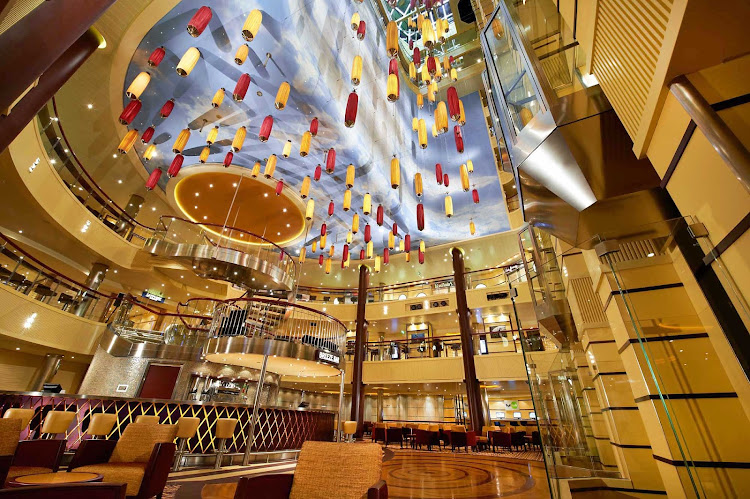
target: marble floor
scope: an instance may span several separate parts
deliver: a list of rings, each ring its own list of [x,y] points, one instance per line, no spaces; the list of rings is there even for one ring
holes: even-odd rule
[[[429,453],[407,450],[396,450],[392,458],[383,463],[383,477],[388,484],[389,498],[423,498],[427,499],[448,498],[486,498],[509,497],[525,499],[550,497],[543,462],[518,460],[486,455],[451,453]]]

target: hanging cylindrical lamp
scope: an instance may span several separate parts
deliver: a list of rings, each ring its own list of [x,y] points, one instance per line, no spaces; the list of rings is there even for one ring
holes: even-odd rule
[[[433,103],[436,101],[436,92],[433,87],[430,83],[427,88],[427,94],[428,102]]]
[[[334,201],[332,200],[330,200],[328,207],[328,217],[330,217],[334,214],[335,206]]]
[[[425,258],[425,253],[423,249],[423,243],[424,242],[420,241],[420,247],[418,253],[418,260],[420,264],[424,264]]]
[[[435,112],[435,123],[437,127],[439,133],[444,133],[448,131],[449,124],[448,121],[448,115],[445,102],[442,101],[438,103]]]
[[[399,96],[399,82],[397,74],[389,74],[387,81],[387,100],[390,102],[394,102],[398,100]]]
[[[395,58],[398,54],[398,29],[397,25],[395,21],[392,20],[388,22],[386,32],[386,44],[387,54],[391,59]]]
[[[246,44],[241,44],[237,51],[235,55],[234,60],[237,65],[243,65],[248,57],[249,51],[249,46]]]
[[[349,244],[345,244],[343,245],[342,254],[342,264],[344,264],[349,258]]]
[[[149,73],[144,71],[144,72],[139,73],[127,89],[126,92],[126,96],[132,100],[139,99],[141,95],[148,85],[150,83],[151,77]]]
[[[451,67],[449,75],[451,80],[454,82],[458,81],[458,73],[456,69]]]
[[[176,177],[179,173],[184,161],[184,156],[180,154],[177,154],[172,161],[168,169],[167,173],[170,178]]]
[[[155,132],[155,128],[153,126],[149,126],[144,132],[141,137],[141,141],[143,144],[147,144],[152,139]]]
[[[344,198],[342,207],[345,212],[347,212],[350,210],[351,206],[352,193],[351,189],[346,189],[344,194]]]
[[[311,249],[314,254],[317,250],[317,241],[313,240],[315,241],[312,242]]]
[[[390,173],[391,185],[393,189],[397,189],[400,184],[400,164],[398,158],[394,155],[390,163]]]
[[[366,258],[366,254],[365,249],[361,249],[360,251],[359,258],[360,260],[364,260]]]
[[[223,162],[224,167],[227,168],[232,164],[234,154],[230,151],[225,155]],[[257,174],[253,176],[257,178]]]
[[[351,73],[351,83],[356,86],[360,84],[361,80],[363,65],[362,56],[356,55],[353,61]]]
[[[327,235],[323,235],[325,236],[321,236],[320,242],[320,246],[321,252],[324,252],[327,244]]]
[[[366,245],[366,256],[368,259],[373,257],[374,251],[374,245],[373,241],[369,241]]]
[[[404,251],[404,241],[402,238],[400,241],[399,239],[398,250],[402,252]]]
[[[393,249],[394,249],[395,245],[395,237],[393,233],[389,231],[388,236],[388,248]]]
[[[421,67],[420,75],[422,81],[425,85],[429,85],[431,81],[431,77],[429,73],[427,65],[426,64]]]
[[[438,131],[436,126],[433,122],[432,129],[432,135],[435,139],[438,135]]]
[[[306,199],[308,197],[310,189],[311,181],[311,179],[309,175],[304,177],[300,191],[300,196],[301,194],[302,199]]]
[[[161,108],[159,113],[161,117],[161,118],[165,118],[169,116],[173,110],[174,109],[175,101],[174,99],[169,99],[169,100],[165,102],[163,106]]]
[[[350,231],[347,232],[346,240],[347,244],[351,244],[353,240],[353,233]]]
[[[398,224],[395,222],[394,221],[392,228],[392,232],[394,236],[398,236]]]
[[[442,167],[440,163],[436,163],[435,167],[435,171],[437,183],[438,185],[442,185],[443,181],[443,176]]]
[[[127,125],[131,124],[134,119],[142,108],[142,102],[139,100],[132,100],[128,102],[128,103],[120,114],[119,119],[120,124],[128,126]]]
[[[462,189],[464,192],[468,192],[470,190],[470,186],[468,170],[465,163],[460,166],[460,177]]]
[[[162,172],[161,168],[158,168],[151,172],[146,182],[145,188],[148,190],[153,190],[156,186],[161,176]]]
[[[379,255],[377,255],[375,256],[374,265],[374,271],[375,273],[379,273],[381,269],[381,259]]]
[[[467,160],[466,164],[468,173],[471,174],[474,172],[473,160]]]
[[[416,83],[417,79],[417,71],[415,66],[413,62],[410,62],[408,68],[409,78],[412,82]]]
[[[314,201],[311,197],[307,202],[305,215],[305,219],[309,221],[313,219],[314,213]]]
[[[370,224],[366,224],[364,230],[364,239],[365,243],[369,243],[371,240],[371,228]]]
[[[353,164],[350,164],[347,168],[346,174],[346,178],[345,183],[348,188],[352,188],[354,184],[355,176],[355,168]]]
[[[421,53],[418,47],[415,47],[413,51],[413,62],[416,66],[420,66],[421,64]]]
[[[394,248],[384,248],[383,253],[383,262],[386,266],[387,265],[389,264],[390,250]]]
[[[382,205],[378,205],[376,213],[376,223],[380,226],[382,226],[384,222],[384,209]]]
[[[330,275],[332,263],[332,258],[330,257],[328,257],[325,262],[325,273]]]
[[[243,38],[247,41],[253,41],[253,40],[257,34],[262,22],[262,12],[256,9],[250,12],[243,25],[242,32]]]
[[[306,260],[306,247],[303,246],[300,250],[299,256],[299,260],[298,258],[300,264],[304,264]]]
[[[460,107],[458,95],[456,90],[454,86],[450,86],[447,90],[447,95],[448,109],[450,116],[453,121],[457,121],[460,116]]]
[[[290,93],[290,84],[285,81],[281,83],[277,93],[274,106],[275,105],[276,109],[283,110],[286,106]]]
[[[166,54],[166,52],[163,46],[160,46],[153,51],[149,57],[147,64],[153,67],[158,67],[163,60]]]
[[[264,176],[267,178],[271,178],[275,172],[277,161],[277,156],[273,154],[268,157],[264,170]]]
[[[357,112],[358,108],[358,96],[356,92],[352,91],[349,95],[346,106],[345,111],[345,117],[344,122],[345,126],[349,128],[353,127],[356,121]]]
[[[258,134],[259,140],[262,142],[267,142],[271,134],[273,126],[274,121],[272,116],[268,114],[264,119],[261,125],[260,130]]]
[[[423,194],[423,182],[421,173],[415,173],[414,180],[414,185],[415,195],[420,198]]]
[[[253,178],[257,178],[260,174],[261,164],[259,161],[256,161],[253,166],[251,171],[251,175]]]
[[[219,126],[217,125],[212,128],[209,132],[206,139],[206,144],[211,145],[217,141],[219,130]]]
[[[327,233],[327,225],[325,222],[321,224],[321,228],[320,233],[321,237],[326,235]]]
[[[460,111],[459,115],[458,124],[463,127],[466,123],[466,118],[463,103],[460,99],[459,101],[459,105]]]
[[[439,83],[442,79],[442,70],[438,60],[436,57],[436,72],[434,76],[434,80]]]
[[[421,148],[423,149],[427,148],[427,132],[426,123],[424,119],[419,119],[418,137],[419,143]]]
[[[233,94],[233,99],[238,102],[243,101],[245,97],[249,87],[251,80],[250,75],[244,72],[238,80],[234,89]]]
[[[313,178],[316,182],[320,180],[322,172],[322,168],[320,164],[318,164],[315,169],[314,172]]]
[[[275,192],[277,196],[280,196],[283,190],[284,184],[283,179],[277,182]]]
[[[436,74],[436,60],[434,56],[429,56],[427,59],[427,69],[430,75],[433,76]]]
[[[475,187],[472,191],[472,199],[475,204],[479,204],[480,200],[478,191]]]
[[[326,154],[326,173],[333,173],[335,168],[336,152],[334,148],[330,148]]]
[[[322,267],[324,263],[324,257],[322,253],[320,256],[319,254],[318,260],[319,266],[321,266]]]
[[[350,25],[351,29],[356,31],[358,28],[361,19],[359,13],[355,12],[352,16],[350,23]]]
[[[410,234],[406,234],[403,241],[404,242],[404,246],[403,250],[407,252],[407,253],[410,252],[411,248],[411,238]]]
[[[461,127],[458,125],[454,125],[454,134],[457,152],[460,153],[464,153],[464,143],[462,131]]]
[[[363,211],[364,215],[370,215],[371,211],[371,196],[369,192],[364,195],[363,200]]]
[[[212,102],[212,107],[215,108],[219,108],[223,102],[225,95],[225,88],[221,88],[216,91],[216,92],[213,97]]]
[[[355,212],[353,216],[352,222],[352,226],[351,231],[353,234],[357,234],[359,230],[360,217],[359,217],[358,213]]]
[[[443,69],[447,72],[449,72],[451,68],[451,64],[452,64],[449,57],[447,55],[443,57]]]
[[[425,224],[424,205],[422,203],[418,203],[416,208],[417,216],[417,227],[419,231],[423,231],[425,226]]]
[[[201,55],[200,51],[196,47],[191,47],[186,51],[177,65],[176,70],[177,74],[183,77],[187,77],[192,71],[195,67]]]
[[[199,156],[199,162],[204,165],[207,161],[210,155],[210,148],[206,145],[202,150]]]
[[[419,121],[420,120],[416,117],[415,116],[412,120],[412,130],[414,131],[418,131]]]
[[[424,240],[420,240],[419,247],[419,251],[423,253],[425,253],[426,252],[426,248]]]
[[[144,152],[143,157],[143,159],[147,161],[151,160],[153,156],[156,151],[156,145],[152,144],[148,146]]]
[[[449,177],[447,173],[446,172],[443,176],[443,185],[446,187],[450,186],[449,185]]]
[[[239,127],[234,136],[231,146],[233,152],[240,152],[245,140],[247,132],[246,127],[242,126],[243,127]]]
[[[335,246],[332,244],[329,249],[329,256],[333,257],[335,253]]]
[[[423,94],[419,93],[418,92],[416,99],[418,109],[422,109],[424,105],[424,98]]]
[[[315,137],[317,136],[319,125],[319,121],[317,117],[314,117],[311,121],[309,130],[312,136]]]
[[[172,151],[175,153],[179,153],[181,154],[185,147],[189,139],[191,133],[189,128],[184,128],[179,134],[173,145]]]
[[[366,24],[364,20],[361,20],[358,26],[356,35],[357,39],[361,41],[365,38],[366,30]]]
[[[473,222],[473,218],[470,222],[469,226],[470,232],[471,235],[475,235],[476,229],[475,223]]]
[[[287,140],[283,147],[282,154],[283,158],[287,158],[290,156],[292,149],[292,144],[291,140]]]
[[[448,194],[446,194],[445,199],[444,208],[445,206],[445,213],[448,218],[452,217],[453,215],[453,204],[452,197]]]
[[[430,50],[432,49],[435,43],[435,34],[433,28],[431,19],[425,19],[422,23],[421,29],[422,37],[422,41],[426,48]]]
[[[188,32],[192,37],[199,37],[208,25],[212,17],[212,12],[210,8],[206,6],[201,6],[188,22],[187,29]]]
[[[305,131],[302,136],[300,144],[300,157],[306,157],[309,153],[311,142],[311,134],[309,131]]]

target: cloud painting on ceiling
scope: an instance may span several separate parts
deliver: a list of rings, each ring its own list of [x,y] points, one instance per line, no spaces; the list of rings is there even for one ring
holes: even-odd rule
[[[243,149],[234,155],[233,164],[247,168],[275,153],[279,159],[274,176],[298,191],[306,174],[312,176],[317,163],[325,166],[325,151],[330,148],[337,150],[334,174],[323,173],[319,182],[312,182],[310,194],[317,205],[307,244],[320,234],[320,224],[327,222],[329,243],[343,244],[356,210],[361,218],[360,231],[350,249],[356,259],[362,244],[363,226],[370,222],[376,252],[386,246],[392,224],[397,222],[399,237],[411,233],[413,250],[421,239],[429,246],[470,238],[469,221],[475,222],[477,237],[510,229],[478,92],[462,96],[466,117],[464,154],[457,153],[452,131],[435,138],[428,132],[428,148],[421,149],[412,126],[412,117],[425,118],[428,130],[432,129],[434,104],[417,109],[415,94],[408,88],[402,72],[400,99],[392,104],[385,99],[388,64],[384,34],[367,4],[329,0],[279,0],[272,2],[217,0],[209,3],[214,14],[206,30],[197,38],[190,36],[185,26],[206,0],[183,0],[148,32],[139,45],[128,68],[124,89],[142,70],[151,73],[151,81],[140,98],[144,106],[130,126],[141,131],[154,124],[157,155],[143,165],[149,172],[158,167],[166,172],[174,155],[170,149],[181,129],[188,127],[193,131],[184,152],[184,168],[200,168],[199,155],[213,126],[221,126],[217,142],[212,146],[208,162],[221,163],[229,150],[233,135],[241,125],[248,129]],[[234,62],[235,51],[245,42],[240,34],[245,19],[253,7],[262,10],[262,26],[249,47],[249,56],[241,67]],[[174,71],[180,58],[191,46],[200,49],[201,57],[190,76],[183,78]],[[417,230],[414,173],[420,172],[424,180],[425,229]],[[459,166],[471,158],[475,167],[470,182],[479,192],[480,204],[473,204],[471,192],[462,192]],[[355,88],[359,98],[357,121],[351,129],[343,125],[347,96]],[[300,139],[315,116],[321,124],[306,158],[299,155]],[[346,170],[350,162],[356,169],[351,211],[342,211]],[[251,84],[244,102],[235,102],[230,95],[242,73],[250,73]],[[292,88],[286,108],[278,111],[273,104],[281,82],[288,81]],[[356,88],[350,82],[351,65],[356,54],[364,58],[362,81]],[[395,154],[401,162],[401,185],[397,190],[390,187],[390,160]],[[360,42],[348,22],[356,10],[367,25],[366,37]],[[257,139],[261,123],[267,114],[275,118],[271,136],[265,144]],[[147,65],[148,56],[160,45],[166,49],[166,57],[156,69]],[[439,162],[451,180],[448,188],[437,184],[434,165]],[[160,107],[171,97],[176,101],[173,113],[165,119],[159,117]],[[365,217],[361,211],[363,195],[372,194],[373,214]],[[214,92],[223,87],[228,94],[219,108],[211,108]],[[452,196],[455,215],[449,219],[443,212],[446,192]],[[385,224],[380,228],[375,222],[375,208],[380,203],[385,209]],[[293,141],[292,155],[285,159],[281,152],[287,140]],[[333,217],[326,217],[330,199],[337,205]],[[140,158],[147,147],[138,141],[136,147]],[[159,185],[164,188],[168,176],[163,175]],[[461,80],[454,84],[461,91]]]

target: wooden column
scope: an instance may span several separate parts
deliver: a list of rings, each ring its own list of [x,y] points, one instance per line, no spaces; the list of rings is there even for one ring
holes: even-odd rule
[[[357,422],[357,436],[361,436],[363,432],[364,398],[364,385],[362,381],[362,374],[363,364],[367,339],[367,328],[365,316],[365,309],[367,301],[367,296],[369,284],[369,267],[362,264],[359,268],[359,279],[357,303],[355,349],[353,362],[352,389],[351,420]]]
[[[454,280],[456,292],[457,310],[456,308],[460,330],[462,354],[464,369],[464,379],[467,395],[471,425],[474,430],[480,432],[484,424],[484,415],[479,381],[477,380],[474,359],[474,349],[470,319],[470,312],[467,306],[464,258],[463,251],[459,248],[451,248],[454,276]]]

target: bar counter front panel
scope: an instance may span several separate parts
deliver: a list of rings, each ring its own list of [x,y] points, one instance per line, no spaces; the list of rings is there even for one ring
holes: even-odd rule
[[[107,397],[91,397],[83,395],[16,392],[0,392],[0,408],[3,413],[11,407],[35,409],[35,413],[28,427],[22,434],[22,439],[39,438],[44,416],[51,410],[76,412],[76,416],[66,434],[68,451],[76,449],[82,440],[90,438],[86,433],[91,415],[97,413],[117,414],[117,421],[108,439],[118,439],[125,427],[140,415],[158,415],[162,424],[176,424],[180,417],[198,417],[201,421],[196,435],[187,442],[186,450],[190,453],[207,454],[214,452],[215,445],[214,440],[216,421],[220,418],[236,418],[238,422],[232,439],[226,443],[229,453],[244,453],[253,410],[252,406],[217,403]],[[334,434],[335,412],[316,410],[295,410],[262,406],[259,411],[254,441],[253,451],[261,452],[300,449],[305,440],[332,441]]]

